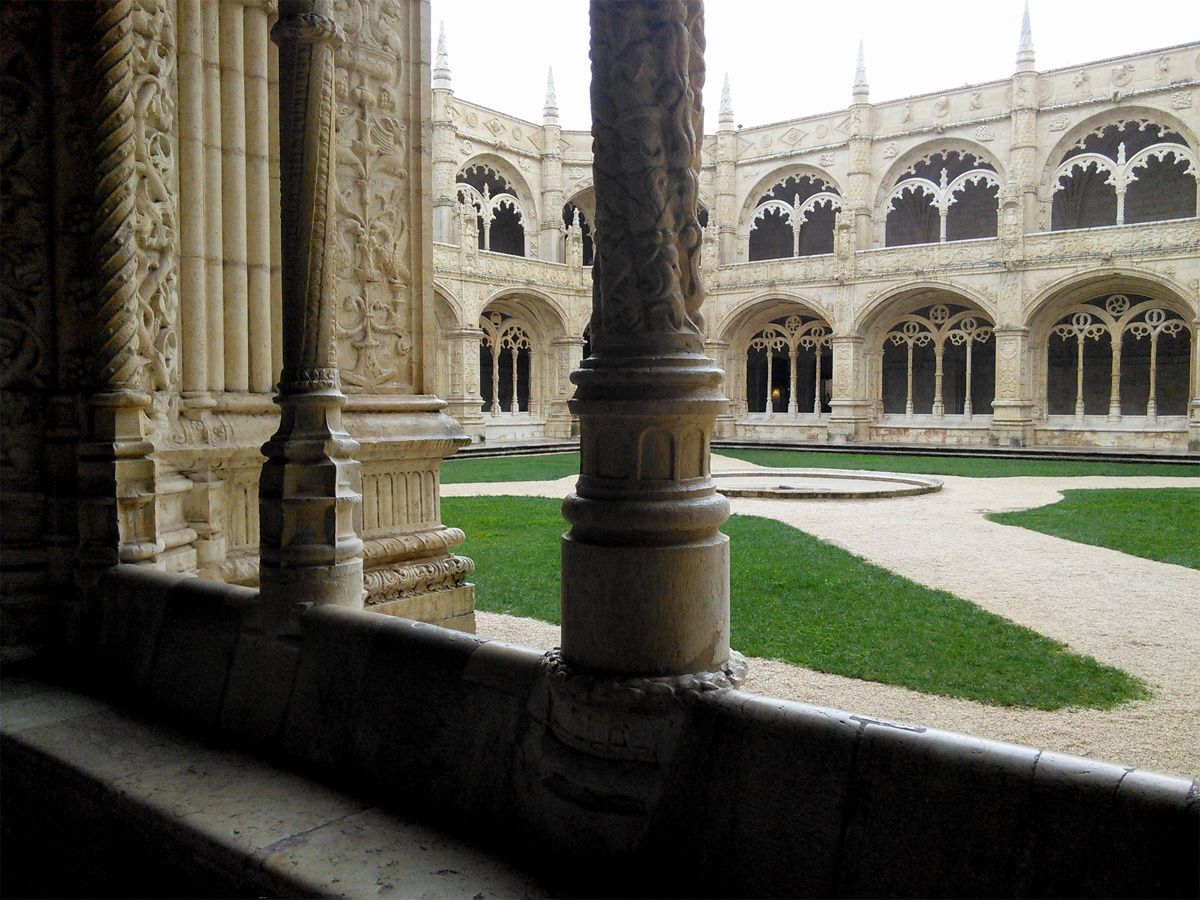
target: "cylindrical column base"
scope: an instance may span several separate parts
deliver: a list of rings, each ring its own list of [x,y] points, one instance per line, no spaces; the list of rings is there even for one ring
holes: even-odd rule
[[[720,532],[695,541],[667,546],[614,546],[586,543],[566,534],[562,546],[562,580],[573,588],[562,604],[563,658],[570,663],[591,670],[640,675],[663,675],[717,670],[729,659],[729,539]]]
[[[260,571],[260,597],[265,610],[301,612],[314,605],[332,605],[362,610],[364,597],[363,578],[363,560],[359,557],[338,564],[279,568],[264,564]]]

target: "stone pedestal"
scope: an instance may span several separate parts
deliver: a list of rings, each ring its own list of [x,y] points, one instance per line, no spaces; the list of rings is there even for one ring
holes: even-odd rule
[[[864,339],[860,336],[835,336],[831,338],[833,385],[830,403],[831,411],[827,426],[827,439],[834,443],[844,443],[864,441],[870,437],[871,403],[866,397],[865,375]]]
[[[1033,401],[1029,394],[1026,360],[1028,355],[1029,332],[1027,328],[998,327],[994,331],[996,346],[995,398],[992,405],[992,421],[989,437],[990,444],[1001,446],[1027,446],[1033,442]]]
[[[457,423],[446,414],[446,402],[430,396],[351,397],[347,400],[346,419],[363,444],[360,454],[362,489],[363,584],[367,610],[411,618],[468,631],[474,631],[473,587],[466,581],[475,566],[471,560],[453,553],[466,539],[461,529],[441,524],[439,469],[442,461],[468,442]]]

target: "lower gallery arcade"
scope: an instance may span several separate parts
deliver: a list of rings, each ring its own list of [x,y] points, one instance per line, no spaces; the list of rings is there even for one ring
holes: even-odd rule
[[[992,445],[1182,449],[1188,447],[1189,411],[1194,407],[1196,324],[1186,301],[1152,282],[1125,277],[1106,290],[1103,281],[1063,289],[1046,298],[1021,327],[998,327],[996,307],[978,292],[939,286],[895,290],[855,321],[844,324],[823,303],[791,290],[745,304],[727,316],[709,350],[723,362],[731,411],[717,421],[718,437],[816,442],[876,441]],[[574,387],[566,376],[589,351],[586,329],[570,338],[570,321],[548,297],[512,295],[489,303],[475,328],[459,327],[450,302],[439,296],[443,330],[444,388],[454,414],[474,440],[506,441],[576,436],[579,428],[565,407]],[[996,399],[1007,401],[998,417],[993,411]]]

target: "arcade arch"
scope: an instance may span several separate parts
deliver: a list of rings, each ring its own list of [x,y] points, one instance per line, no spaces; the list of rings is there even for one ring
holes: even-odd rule
[[[490,435],[493,425],[501,425],[500,437],[541,437],[546,419],[554,402],[563,401],[554,376],[558,351],[556,344],[566,333],[561,314],[548,299],[527,293],[505,295],[494,298],[485,306],[478,321],[479,339],[478,378],[481,410]]]
[[[1061,156],[1051,178],[1051,231],[1106,226],[1196,217],[1200,182],[1200,160],[1183,135],[1159,120],[1144,117],[1116,119],[1101,124],[1079,137]]]
[[[464,166],[456,176],[456,190],[459,203],[473,208],[476,214],[479,249],[519,256],[526,256],[527,228],[532,230],[533,226],[526,204],[518,195],[526,192],[487,161],[474,161]]]
[[[737,318],[730,326],[728,370],[744,375],[741,379],[730,378],[729,389],[735,404],[745,415],[799,419],[816,421],[828,413],[832,386],[831,342],[833,329],[825,315],[812,306],[793,300],[778,298],[757,303]]]
[[[900,173],[884,198],[884,246],[899,246],[996,237],[998,224],[998,200],[1002,183],[995,166],[977,154],[963,149],[942,149],[926,154]]]
[[[868,354],[872,363],[873,400],[877,416],[895,416],[909,421],[921,416],[943,421],[954,416],[966,422],[991,415],[991,405],[995,395],[995,345],[992,339],[995,323],[988,313],[964,296],[944,290],[922,290],[898,298],[876,310],[868,330]]]
[[[843,208],[843,201],[839,190],[828,178],[813,172],[796,172],[777,179],[758,198],[754,206],[748,213],[748,260],[753,261],[833,253],[835,215]]]
[[[1081,424],[1087,417],[1102,416],[1113,424],[1134,417],[1148,424],[1160,424],[1163,417],[1186,417],[1190,398],[1191,355],[1195,344],[1188,311],[1182,305],[1157,294],[1094,287],[1085,292],[1066,292],[1043,308],[1037,332],[1044,350],[1043,410],[1048,418],[1068,417]]]

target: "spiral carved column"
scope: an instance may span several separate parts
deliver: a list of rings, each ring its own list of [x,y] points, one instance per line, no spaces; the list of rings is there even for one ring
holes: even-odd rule
[[[721,389],[723,373],[704,355],[700,273],[702,234],[697,217],[704,69],[703,5],[699,0],[650,0],[616,3],[593,0],[591,7],[594,164],[597,213],[590,356],[571,377],[578,389],[569,406],[580,417],[581,477],[562,509],[572,528],[563,540],[562,659],[568,666],[628,676],[671,676],[721,670],[729,661],[729,540],[718,529],[728,516],[728,504],[709,475],[710,441],[716,417],[728,407]]]
[[[267,609],[282,614],[314,604],[363,606],[361,472],[354,455],[359,446],[342,428],[343,396],[335,360],[333,274],[335,180],[334,157],[334,50],[341,36],[330,14],[330,0],[283,0],[271,38],[279,45],[281,173],[281,216],[283,256],[283,365],[277,402],[282,409],[279,430],[262,448],[266,459],[260,481],[261,596]]]
[[[79,451],[80,494],[79,515],[81,584],[87,588],[101,570],[119,562],[136,563],[152,562],[163,547],[156,539],[154,447],[146,438],[143,412],[150,400],[140,383],[143,360],[138,351],[137,246],[135,236],[135,139],[133,3],[129,0],[106,0],[96,5],[94,70],[95,74],[96,205],[95,236],[96,257],[95,300],[87,420]]]

